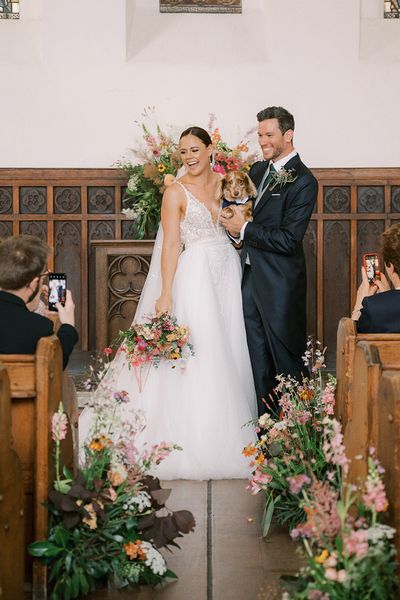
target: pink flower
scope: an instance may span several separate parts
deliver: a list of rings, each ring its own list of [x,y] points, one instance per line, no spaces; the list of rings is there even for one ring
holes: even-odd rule
[[[141,340],[137,343],[137,347],[138,351],[143,351],[147,348],[148,344],[145,340]]]
[[[369,548],[365,529],[356,531],[352,531],[350,536],[344,536],[344,552],[350,556],[354,555],[358,558],[360,558],[367,554]]]
[[[388,507],[388,503],[384,486],[383,482],[378,478],[374,478],[368,477],[365,486],[365,492],[363,496],[363,500],[365,505],[369,508],[373,509],[377,512],[382,512],[386,511]]]
[[[327,568],[325,571],[325,575],[327,579],[341,583],[345,582],[346,576],[346,570],[342,569],[338,571],[336,569],[332,568]]]
[[[328,383],[325,388],[322,396],[321,401],[324,406],[324,411],[326,415],[333,415],[334,413],[335,398],[334,391],[334,386]]]
[[[345,454],[345,450],[343,442],[343,436],[340,423],[335,419],[329,419],[327,416],[324,420],[325,430],[325,440],[323,446],[323,451],[326,459],[329,463],[340,466],[345,474],[348,474],[349,462]]]
[[[133,465],[136,461],[136,459],[138,455],[138,450],[133,440],[131,440],[125,447],[125,456],[128,464]]]
[[[57,442],[59,442],[66,438],[67,433],[68,429],[68,420],[67,416],[63,411],[61,402],[60,404],[58,412],[54,413],[52,417],[52,439]]]
[[[123,390],[122,391],[116,392],[114,394],[114,399],[118,402],[129,402],[129,394],[127,391]]]
[[[226,170],[225,169],[222,165],[218,164],[215,164],[213,168],[213,171],[220,174],[224,175],[226,174]]]
[[[307,475],[303,474],[299,474],[299,475],[286,478],[289,484],[290,493],[294,494],[298,494],[301,490],[304,484],[310,484],[311,482],[310,478]]]
[[[103,353],[108,356],[112,354],[112,348],[108,347],[107,347],[103,349]]]
[[[255,473],[253,477],[250,481],[246,489],[250,490],[252,495],[256,495],[260,491],[265,488],[272,479],[272,475],[264,473],[256,469]]]

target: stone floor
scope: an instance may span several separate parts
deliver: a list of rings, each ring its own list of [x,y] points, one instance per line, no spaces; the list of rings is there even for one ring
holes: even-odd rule
[[[260,529],[263,501],[262,495],[252,496],[245,489],[246,482],[242,480],[225,480],[207,482],[185,481],[164,482],[164,487],[170,486],[173,490],[167,505],[172,509],[189,509],[194,513],[196,520],[196,530],[180,540],[181,550],[165,553],[170,568],[180,577],[161,590],[140,592],[101,590],[88,596],[90,600],[276,600],[281,597],[278,584],[280,575],[297,572],[299,559],[295,552],[295,545],[290,539],[286,531],[274,525],[267,539],[263,540]]]

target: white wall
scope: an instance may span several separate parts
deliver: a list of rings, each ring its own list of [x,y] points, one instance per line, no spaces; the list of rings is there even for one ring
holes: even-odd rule
[[[178,130],[194,123],[206,126],[210,112],[216,113],[222,134],[232,143],[239,141],[240,134],[254,124],[256,112],[267,105],[281,104],[293,112],[297,122],[295,142],[304,160],[312,167],[400,166],[400,21],[381,19],[382,0],[243,0],[243,15],[179,14],[159,14],[157,0],[29,0],[21,3],[21,20],[0,21],[0,78],[1,84],[0,167],[109,167],[136,143],[137,133],[134,122],[147,104],[155,105],[161,126],[173,124]]]

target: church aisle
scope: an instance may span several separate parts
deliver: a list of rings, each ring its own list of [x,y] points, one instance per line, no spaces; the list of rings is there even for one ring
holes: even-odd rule
[[[295,545],[290,539],[286,530],[273,526],[267,542],[262,539],[260,526],[263,507],[263,495],[251,496],[245,488],[245,480],[222,480],[208,482],[186,481],[163,482],[164,487],[172,487],[171,499],[167,502],[169,508],[176,510],[184,508],[192,511],[196,520],[195,532],[179,540],[181,549],[173,552],[163,551],[170,568],[178,574],[179,579],[160,590],[147,592],[141,596],[128,591],[113,592],[104,590],[87,596],[92,600],[274,600],[273,591],[281,574],[295,572],[300,564],[295,552]]]

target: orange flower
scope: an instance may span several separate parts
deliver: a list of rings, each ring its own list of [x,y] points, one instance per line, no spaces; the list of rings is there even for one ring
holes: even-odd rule
[[[254,456],[252,455],[257,454],[257,449],[252,444],[249,444],[242,450],[242,454],[247,457]]]
[[[100,438],[95,438],[90,442],[89,447],[92,450],[96,451],[100,451],[107,447],[111,446],[111,440],[105,436],[101,436]]]
[[[262,454],[258,454],[254,460],[254,464],[259,465],[263,464],[265,460],[265,458],[263,454],[261,453]]]
[[[146,555],[142,548],[141,547],[142,542],[141,540],[137,540],[134,544],[134,542],[129,542],[128,544],[124,544],[123,548],[124,548],[125,552],[129,558],[131,560],[135,560],[133,559],[138,558],[140,560],[144,560],[146,559]]]
[[[299,395],[300,399],[304,402],[306,402],[312,399],[313,395],[313,391],[312,390],[308,388],[304,388],[300,393]]]

